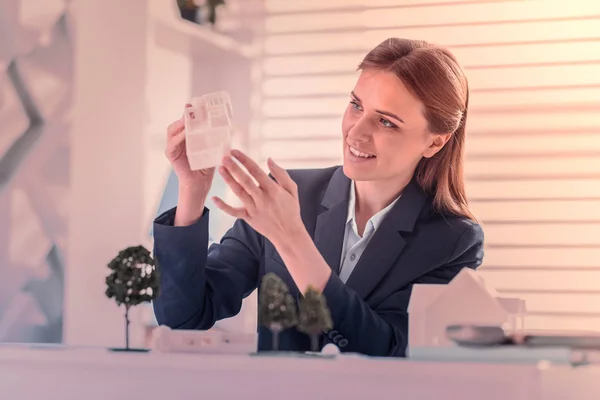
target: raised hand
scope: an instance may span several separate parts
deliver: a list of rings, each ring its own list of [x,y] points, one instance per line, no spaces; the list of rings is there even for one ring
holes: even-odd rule
[[[206,199],[211,188],[214,176],[215,168],[211,168],[194,171],[190,168],[186,150],[184,116],[170,124],[167,130],[167,140],[165,154],[178,178],[179,184],[179,198],[174,222],[176,226],[183,226],[192,224],[202,216]],[[187,103],[186,107],[192,106]]]
[[[227,204],[221,199],[216,196],[213,200],[218,208],[230,215],[244,220],[255,230],[274,243],[283,237],[289,237],[305,229],[300,214],[297,185],[290,177],[286,171],[269,158],[268,167],[275,181],[270,177],[251,159],[239,150],[234,150],[230,153],[245,167],[248,172],[244,171],[230,156],[223,157],[223,165],[218,170],[226,182],[242,203],[242,207],[234,207]]]
[[[301,219],[297,185],[285,170],[269,159],[268,166],[274,180],[270,177],[252,160],[240,151],[234,150],[232,154],[249,172],[244,171],[231,157],[225,157],[219,171],[223,178],[242,202],[242,207],[232,207],[219,198],[213,198],[217,207],[230,215],[245,220],[250,226],[273,244],[281,256],[295,283],[303,294],[310,286],[319,291],[323,290],[331,275],[331,270],[310,237]]]
[[[167,141],[165,154],[178,178],[180,186],[201,186],[210,188],[214,176],[215,168],[204,169],[195,171],[191,170],[186,152],[184,116],[170,124],[167,130]],[[187,103],[186,107],[192,106]]]

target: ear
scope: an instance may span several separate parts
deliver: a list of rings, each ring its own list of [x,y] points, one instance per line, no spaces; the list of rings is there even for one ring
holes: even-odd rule
[[[451,137],[451,133],[446,133],[444,134],[432,134],[432,139],[430,144],[423,153],[423,157],[428,158],[432,157],[443,148],[445,144],[449,141]]]

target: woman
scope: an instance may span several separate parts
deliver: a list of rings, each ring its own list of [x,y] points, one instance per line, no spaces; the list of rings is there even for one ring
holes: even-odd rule
[[[342,122],[344,166],[321,169],[286,171],[270,159],[268,164],[273,180],[244,154],[238,151],[223,159],[219,172],[244,205],[237,209],[215,197],[217,207],[238,219],[219,244],[207,249],[209,211],[204,206],[214,170],[191,171],[186,158],[182,120],[174,122],[168,129],[167,155],[180,181],[178,206],[158,217],[154,224],[155,256],[161,268],[162,293],[153,303],[158,322],[178,329],[209,329],[217,320],[238,314],[244,297],[256,289],[265,273],[275,272],[288,284],[293,295],[298,297],[310,286],[322,291],[328,302],[334,326],[320,338],[320,344],[335,343],[341,350],[375,356],[404,356],[408,338],[408,306],[412,285],[416,283],[447,283],[463,268],[477,268],[483,261],[483,232],[468,208],[463,181],[463,153],[468,104],[468,85],[462,70],[449,51],[420,41],[388,39],[369,52],[358,68],[361,72],[353,90]],[[294,351],[310,350],[310,338],[294,329],[280,333],[280,349]],[[270,349],[271,337],[267,329],[259,327],[259,351]],[[234,162],[232,156],[246,167],[248,174]]]

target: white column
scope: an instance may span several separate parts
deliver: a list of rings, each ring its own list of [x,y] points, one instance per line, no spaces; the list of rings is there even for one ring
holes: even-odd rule
[[[141,233],[141,242],[150,250],[154,244],[149,234],[167,183],[171,170],[170,164],[165,156],[166,132],[168,125],[181,116],[186,102],[191,99],[192,62],[190,55],[190,40],[175,31],[168,30],[159,22],[163,19],[177,17],[174,13],[175,2],[168,3],[163,0],[149,0],[151,19],[147,39],[147,75],[146,98],[147,116],[145,134],[144,160],[143,213],[143,225]],[[149,303],[137,308],[132,317],[132,336],[140,346],[148,346],[149,331],[155,324],[154,311]],[[178,195],[176,191],[170,195],[174,198]],[[175,202],[168,205],[174,206]]]
[[[192,63],[190,55],[190,39],[175,31],[169,30],[159,21],[170,16],[174,18],[175,2],[166,2],[162,0],[149,0],[151,21],[147,38],[147,51],[148,69],[146,93],[147,118],[145,147],[144,190],[145,201],[144,212],[145,233],[149,232],[168,178],[171,168],[165,156],[166,132],[168,125],[180,117],[183,113],[185,103],[191,99]],[[146,233],[144,244],[151,245],[151,241]]]
[[[140,243],[143,220],[143,197],[145,130],[145,96],[147,61],[147,33],[149,21],[148,4],[147,0],[83,0],[74,3],[75,49],[74,105],[71,138],[71,192],[65,297],[65,343],[73,345],[101,345],[124,346],[124,311],[104,296],[105,285],[104,280],[108,273],[107,263],[123,248]]]

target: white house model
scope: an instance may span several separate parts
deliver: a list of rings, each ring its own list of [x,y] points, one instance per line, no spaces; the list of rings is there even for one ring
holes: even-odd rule
[[[493,289],[487,286],[477,272],[469,268],[463,268],[449,284],[415,284],[413,288],[408,310],[409,314],[409,347],[451,346],[455,344],[446,338],[446,327],[455,324],[460,324],[501,326],[513,330],[522,329],[525,307],[525,302],[517,298],[502,297]]]

